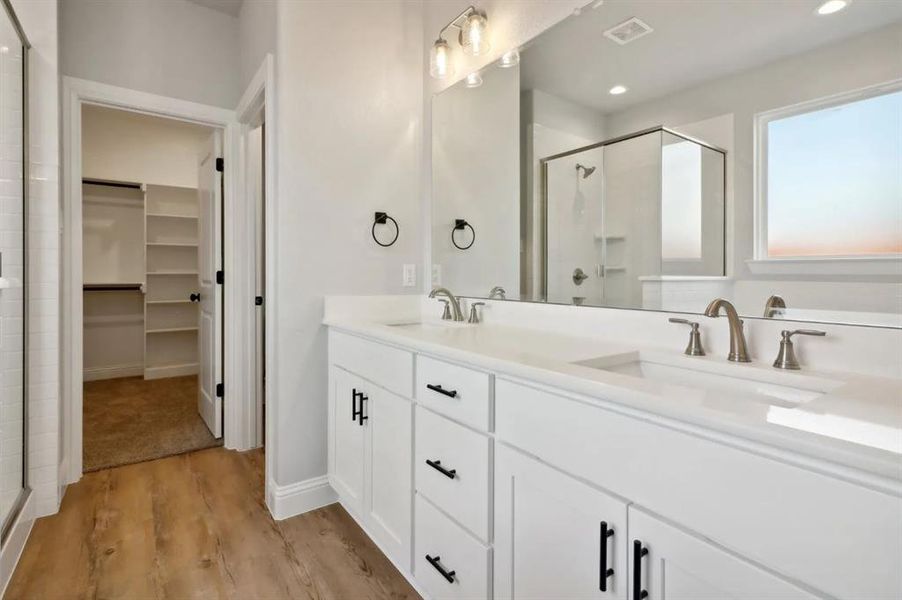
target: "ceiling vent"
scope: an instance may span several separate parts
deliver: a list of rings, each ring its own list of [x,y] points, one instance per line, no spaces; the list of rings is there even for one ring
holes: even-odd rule
[[[624,45],[629,43],[652,32],[652,28],[644,22],[636,17],[633,17],[605,31],[603,36],[607,37],[620,45]]]

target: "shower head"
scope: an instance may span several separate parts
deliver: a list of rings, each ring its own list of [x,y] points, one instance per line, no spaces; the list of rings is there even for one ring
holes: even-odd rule
[[[582,178],[585,179],[589,177],[596,169],[596,167],[587,167],[581,164],[576,164],[576,168],[578,172],[581,168],[583,172],[582,174]]]

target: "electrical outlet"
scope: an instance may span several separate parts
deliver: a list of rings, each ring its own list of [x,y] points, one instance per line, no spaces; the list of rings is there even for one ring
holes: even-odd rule
[[[403,264],[402,283],[403,287],[414,287],[416,284],[416,264]]]
[[[432,285],[435,286],[441,285],[441,264],[432,264]]]

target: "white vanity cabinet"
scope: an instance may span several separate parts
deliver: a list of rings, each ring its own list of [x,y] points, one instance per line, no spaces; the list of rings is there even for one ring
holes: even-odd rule
[[[343,334],[332,333],[330,342],[329,481],[345,507],[357,518],[386,554],[398,565],[409,571],[412,533],[412,446],[413,406],[411,400],[387,389],[405,389],[402,383],[407,376],[409,390],[412,373],[412,354]],[[360,361],[372,353],[381,359]],[[373,364],[387,366],[388,370],[375,369]],[[377,381],[365,378],[362,373]]]
[[[851,479],[843,471],[765,446],[544,384],[424,353],[332,330],[330,336],[329,479],[344,505],[420,591],[430,598],[605,599],[635,600],[743,598],[753,600],[810,598],[893,599],[902,597],[902,501],[898,495]]]
[[[557,598],[580,599],[627,598],[627,504],[621,499],[608,495],[515,450],[499,445],[495,459],[495,496],[494,587],[496,599],[538,599]]]

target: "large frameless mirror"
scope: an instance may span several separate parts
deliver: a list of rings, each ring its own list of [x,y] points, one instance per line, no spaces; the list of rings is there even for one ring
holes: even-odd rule
[[[902,327],[902,3],[886,1],[852,2],[838,12],[823,15],[818,0],[789,2],[610,0],[590,5],[519,48],[519,61],[504,59],[436,94],[432,114],[432,244],[434,283],[471,297],[700,313],[717,296],[731,300],[743,316]]]
[[[26,208],[28,168],[27,107],[27,71],[28,45],[8,0],[3,0],[0,12],[0,519],[2,523],[2,543],[6,540],[11,526],[28,493],[27,478],[27,377],[26,373],[27,297],[26,292],[27,270],[26,235],[27,223]]]

